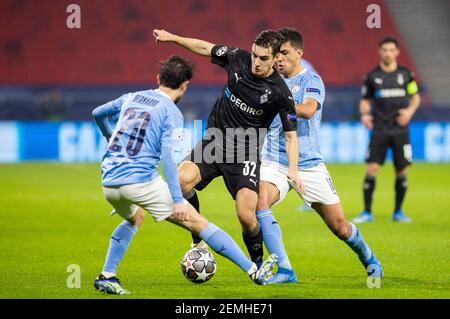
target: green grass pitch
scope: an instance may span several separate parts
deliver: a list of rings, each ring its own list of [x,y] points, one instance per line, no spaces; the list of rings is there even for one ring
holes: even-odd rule
[[[0,165],[0,298],[450,298],[450,215],[448,210],[450,198],[450,165],[416,163],[410,170],[409,186],[404,209],[414,219],[412,224],[395,224],[390,221],[394,198],[393,168],[387,164],[380,173],[374,197],[375,222],[359,226],[363,235],[382,263],[385,275],[378,290],[367,288],[365,272],[354,253],[330,232],[316,213],[301,213],[296,210],[301,202],[293,192],[273,210],[283,230],[284,242],[293,265],[299,277],[299,283],[279,286],[257,286],[239,269],[229,261],[215,254],[219,269],[212,280],[202,285],[191,284],[182,276],[179,263],[190,244],[190,235],[185,231],[166,222],[155,223],[149,215],[135,237],[118,270],[118,275],[124,286],[133,293],[129,296],[109,296],[98,293],[93,287],[93,280],[101,270],[111,232],[120,221],[119,216],[109,217],[110,208],[101,193],[99,164],[77,165],[50,163],[29,163],[17,165]],[[202,213],[232,236],[245,251],[232,199],[228,194],[220,178],[199,194]],[[328,165],[348,217],[353,218],[362,208],[361,188],[364,165]],[[67,266],[75,263],[81,268],[81,288],[68,288],[66,282],[68,275]]]

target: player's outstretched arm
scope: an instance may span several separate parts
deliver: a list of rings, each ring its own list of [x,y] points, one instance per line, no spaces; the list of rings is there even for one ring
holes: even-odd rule
[[[188,213],[186,204],[184,202],[182,195],[181,187],[179,183],[179,179],[177,166],[173,158],[172,149],[170,145],[167,145],[166,141],[163,141],[162,145],[161,158],[161,167],[167,183],[169,188],[170,193],[172,197],[173,202],[173,206],[174,218],[179,221],[186,221],[188,218]]]
[[[179,179],[177,164],[180,160],[182,153],[182,140],[183,120],[181,113],[179,115],[172,109],[167,115],[165,119],[165,123],[162,129],[161,148],[161,153],[160,164],[173,201],[173,219],[180,221],[187,221],[189,216],[188,212],[188,208],[183,197]]]
[[[286,131],[285,134],[286,147],[286,151],[288,158],[288,178],[296,184],[297,188],[297,192],[304,193],[305,189],[303,184],[300,179],[298,175],[298,164],[299,152],[297,135],[297,131]]]
[[[214,44],[203,40],[191,38],[182,37],[171,33],[164,30],[154,29],[153,34],[157,42],[172,42],[177,44],[187,49],[192,52],[201,56],[210,57],[211,55],[211,51],[214,46]]]
[[[305,99],[303,103],[299,104],[296,104],[296,109],[297,117],[302,118],[309,119],[313,117],[318,107],[318,102],[312,99]]]

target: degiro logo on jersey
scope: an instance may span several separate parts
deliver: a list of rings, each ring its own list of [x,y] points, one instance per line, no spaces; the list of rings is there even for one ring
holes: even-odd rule
[[[249,114],[258,116],[262,115],[264,111],[261,109],[258,110],[254,108],[247,105],[247,104],[230,92],[228,86],[225,90],[225,94],[234,105],[243,111]]]
[[[406,92],[405,89],[395,88],[391,88],[393,89],[382,89],[376,90],[374,94],[375,98],[387,98],[400,97],[404,97],[406,96]]]

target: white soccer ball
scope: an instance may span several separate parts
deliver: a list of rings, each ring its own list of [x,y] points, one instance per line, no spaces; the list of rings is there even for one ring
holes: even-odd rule
[[[184,276],[190,281],[194,283],[203,283],[211,279],[215,273],[217,266],[214,257],[207,249],[194,247],[185,253],[182,259],[181,264],[181,269]]]

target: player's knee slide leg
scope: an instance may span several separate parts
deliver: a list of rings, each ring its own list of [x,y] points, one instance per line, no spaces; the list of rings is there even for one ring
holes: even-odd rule
[[[134,217],[134,224],[138,227],[140,227],[144,220],[146,215],[144,209],[140,208],[137,212]]]
[[[266,194],[260,194],[258,198],[257,209],[257,211],[268,209],[270,207],[269,196]]]
[[[143,217],[135,216],[133,217],[135,218],[126,219],[127,221],[133,225],[137,226],[139,228],[142,224],[144,219]]]
[[[182,170],[180,170],[179,173],[179,179],[180,185],[182,189],[183,193],[187,193],[193,189],[190,186],[190,181],[189,174]]]
[[[335,236],[342,240],[343,240],[347,239],[350,235],[351,233],[351,229],[347,221],[345,220],[334,220],[336,221],[327,222],[328,228],[332,231]]]
[[[245,213],[238,213],[238,218],[245,233],[252,233],[257,227],[258,222],[257,221],[255,214]]]
[[[190,231],[197,235],[208,225],[209,221],[204,216],[199,214],[196,212],[191,212],[190,220],[189,221],[187,225]]]
[[[370,165],[367,167],[366,176],[376,177],[377,173],[378,175],[379,170],[379,166],[375,165]]]
[[[342,220],[344,221],[339,221],[334,224],[333,223],[332,230],[333,232],[339,239],[344,240],[348,239],[351,235],[351,227],[346,220]]]
[[[188,192],[193,189],[193,188],[200,180],[201,179],[198,167],[194,164],[191,162],[186,162],[186,161],[182,163],[181,164],[178,171],[180,185],[184,193]]]

